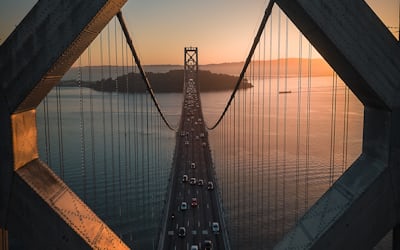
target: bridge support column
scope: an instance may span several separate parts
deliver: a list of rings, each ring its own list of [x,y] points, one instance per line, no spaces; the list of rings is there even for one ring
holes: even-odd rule
[[[86,205],[67,186],[45,163],[40,160],[37,146],[36,107],[88,46],[121,8],[127,0],[102,0],[84,1],[43,0],[38,2],[7,39],[0,47],[0,108],[0,136],[1,140],[0,149],[0,244],[9,232],[11,239],[16,239],[30,249],[127,249],[127,247],[95,213]]]
[[[362,154],[319,200],[309,209],[296,225],[274,249],[371,249],[383,237],[400,222],[400,130],[400,99],[400,48],[395,38],[363,0],[344,1],[340,0],[275,0],[280,7],[327,61],[364,105],[364,128]],[[398,233],[396,227],[395,240]]]
[[[6,229],[0,228],[0,250],[8,250],[8,231]]]
[[[392,243],[392,247],[393,245],[392,249],[395,250],[400,250],[400,226],[398,223],[393,229],[393,233],[392,238],[393,236]]]

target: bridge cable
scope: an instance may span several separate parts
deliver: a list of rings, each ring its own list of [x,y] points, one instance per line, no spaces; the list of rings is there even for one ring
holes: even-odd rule
[[[106,133],[106,125],[105,96],[104,82],[103,80],[105,75],[104,70],[104,63],[103,42],[103,32],[101,32],[99,37],[100,43],[100,62],[101,66],[100,69],[101,79],[100,83],[101,93],[102,118],[103,136],[103,160],[104,182],[104,187],[105,209],[105,213],[108,218],[108,189],[107,164],[107,151],[106,144],[107,146]]]
[[[93,181],[94,201],[94,207],[96,207],[96,198],[97,200],[96,193],[96,184],[95,157],[95,135],[94,131],[95,129],[94,120],[94,116],[93,111],[94,113],[93,96],[93,92],[92,88],[89,88],[89,100],[90,116],[91,144],[91,161],[92,169]],[[88,54],[88,68],[89,66],[88,73],[88,79],[89,83],[92,82],[92,66],[91,59],[92,61],[91,54],[91,46],[89,46],[87,50]]]
[[[261,172],[261,183],[260,182],[257,184],[261,184],[261,208],[261,216],[262,220],[260,221],[261,225],[258,227],[261,228],[261,235],[264,235],[264,231],[262,225],[264,225],[264,186],[265,186],[264,182],[265,174],[264,161],[265,153],[264,155],[265,141],[265,132],[264,134],[265,121],[264,117],[265,117],[265,76],[266,70],[265,72],[266,64],[265,66],[266,45],[266,34],[264,31],[263,36],[263,56],[262,77],[262,111],[261,116],[262,114],[261,125]],[[260,190],[259,186],[257,189]],[[261,242],[260,240],[260,244],[262,244]],[[260,128],[260,123],[259,126]]]
[[[275,186],[274,214],[275,215],[274,222],[274,241],[276,241],[278,236],[278,187],[278,181],[279,177],[278,173],[279,163],[278,158],[279,160],[279,133],[280,105],[279,95],[280,83],[280,77],[281,51],[281,10],[278,13],[278,28],[277,35],[278,39],[277,44],[277,64],[276,75],[278,76],[276,80],[277,81],[276,86],[276,108],[275,113],[276,111],[275,132]]]
[[[343,139],[343,144],[342,163],[342,174],[343,174],[347,166],[348,140],[349,130],[348,132],[349,126],[349,89],[346,84],[345,88],[345,92],[344,113],[344,120],[343,124],[344,128]]]
[[[298,72],[298,83],[297,106],[297,110],[296,143],[296,154],[295,187],[296,196],[295,199],[295,222],[296,224],[299,218],[299,199],[300,177],[300,148],[301,142],[300,138],[301,132],[301,117],[302,95],[302,42],[303,38],[301,32],[299,32],[299,57],[298,64],[299,68]]]
[[[268,196],[267,203],[267,212],[268,216],[267,231],[268,235],[271,235],[271,216],[269,216],[271,213],[271,203],[270,199],[272,191],[271,188],[272,184],[270,180],[272,175],[271,170],[271,161],[272,163],[271,154],[272,156],[271,149],[271,137],[272,132],[271,128],[272,124],[271,120],[272,108],[272,65],[270,62],[268,70],[268,125],[268,174],[267,172],[268,178],[268,185],[267,192]],[[269,59],[271,62],[272,58],[272,44],[273,40],[272,37],[273,19],[271,19],[270,26],[270,31],[271,33],[269,37]]]
[[[124,145],[124,160],[123,169],[124,173],[123,176],[119,182],[124,183],[124,193],[123,191],[124,195],[128,189],[128,170],[129,166],[128,155],[128,143],[127,138],[128,140],[127,116],[128,114],[126,108],[127,108],[127,104],[126,103],[128,82],[127,80],[128,76],[128,72],[126,70],[126,61],[127,53],[125,49],[127,44],[124,40],[123,34],[121,32],[121,54],[122,72],[122,76],[125,76],[125,80],[123,77],[121,83],[124,89],[123,98],[123,123]],[[124,210],[128,212],[128,201],[127,203],[128,198],[126,194],[124,204],[122,202],[121,206],[124,205]],[[124,79],[125,81],[125,87],[124,84]],[[122,182],[122,178],[124,179]],[[121,195],[122,197],[122,192]]]
[[[59,158],[60,174],[59,174],[61,179],[64,179],[64,154],[63,135],[62,116],[62,112],[61,95],[60,86],[61,85],[57,84],[55,90],[56,88],[56,98],[57,116],[58,140]]]
[[[309,200],[309,176],[310,154],[310,129],[311,101],[311,71],[312,65],[311,61],[312,53],[312,47],[310,43],[309,44],[308,52],[307,85],[307,98],[306,119],[306,150],[305,183],[305,190],[304,209],[307,210],[309,205],[308,206]]]
[[[87,188],[86,179],[86,153],[85,136],[85,132],[84,111],[84,102],[83,97],[82,68],[82,59],[80,55],[79,59],[78,82],[79,90],[80,115],[80,131],[81,153],[81,172],[83,179],[83,199],[86,200],[86,192]]]
[[[117,104],[116,102],[117,109],[116,113],[117,117],[117,143],[118,165],[118,175],[117,179],[118,187],[118,198],[119,198],[118,202],[119,222],[122,223],[121,212],[121,208],[120,206],[122,202],[122,198],[121,191],[122,193],[121,174],[121,140],[120,119],[120,85],[119,87],[120,82],[118,78],[119,73],[118,60],[119,62],[118,51],[118,42],[117,25],[117,21],[118,20],[114,19],[114,41],[115,49],[114,47],[115,53],[115,66],[116,64],[115,71],[115,81]],[[115,192],[114,195],[115,197]]]
[[[150,83],[142,66],[139,58],[133,45],[133,43],[131,39],[126,25],[122,15],[121,11],[117,13],[117,16],[125,36],[128,44],[135,59],[135,61],[137,65],[141,75],[146,85],[147,90],[151,96],[152,99],[156,107],[158,112],[162,118],[164,122],[169,129],[173,131],[177,131],[177,128],[173,128],[167,120],[162,111],[155,96],[155,95]]]
[[[111,182],[112,201],[112,206],[116,205],[115,198],[115,174],[114,143],[114,123],[113,112],[114,114],[113,107],[113,94],[110,90],[109,95],[109,101],[110,121],[111,143],[110,148],[111,146],[111,168],[112,172],[111,174],[111,178],[112,184]],[[108,76],[110,80],[111,81],[112,81],[111,50],[111,38],[110,25],[108,25],[107,33],[108,43],[107,49],[108,55]]]
[[[240,74],[239,78],[236,83],[235,87],[225,108],[223,112],[217,121],[213,126],[209,127],[207,125],[207,130],[212,130],[216,128],[219,124],[225,115],[231,103],[235,96],[235,95],[239,88],[240,84],[242,81],[249,65],[252,57],[257,46],[264,29],[267,21],[272,11],[272,8],[274,4],[275,0],[270,0],[270,1],[265,11],[265,13],[256,35],[254,39],[253,44],[248,55],[242,70]]]
[[[282,201],[286,201],[286,195],[287,161],[287,120],[287,94],[284,94],[283,107],[284,112],[283,117],[283,175],[282,182],[283,180],[282,189]],[[289,48],[288,42],[289,38],[288,29],[288,18],[286,15],[285,22],[285,54],[284,77],[285,75],[284,82],[284,92],[287,93],[288,91],[288,52]],[[281,225],[282,229],[282,235],[285,231],[286,217],[286,209],[285,202],[283,202],[282,209],[282,221]],[[279,92],[278,95],[279,97]]]
[[[336,118],[337,90],[337,75],[333,70],[332,79],[332,93],[331,106],[332,104],[331,111],[331,126],[330,147],[330,170],[329,183],[330,187],[333,183],[334,179],[335,157],[335,151],[336,131]]]

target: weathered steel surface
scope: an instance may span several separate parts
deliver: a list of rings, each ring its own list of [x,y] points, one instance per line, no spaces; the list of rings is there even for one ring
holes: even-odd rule
[[[126,249],[125,244],[38,158],[35,109],[52,88],[111,19],[121,8],[127,0],[95,0],[91,1],[79,0],[68,1],[58,0],[41,0],[33,8],[2,45],[0,49],[0,121],[2,126],[0,132],[1,139],[0,150],[0,227],[9,229],[10,234],[29,243],[28,247],[32,249]]]
[[[363,143],[362,154],[352,165],[316,203],[306,213],[295,226],[274,249],[370,249],[391,229],[398,224],[400,208],[399,200],[400,160],[400,116],[399,112],[400,90],[400,48],[394,37],[363,0],[346,1],[338,0],[276,0],[277,4],[282,9],[346,83],[365,106]]]

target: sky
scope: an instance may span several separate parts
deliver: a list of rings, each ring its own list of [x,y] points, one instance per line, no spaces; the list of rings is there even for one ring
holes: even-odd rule
[[[140,56],[143,64],[183,64],[183,47],[193,46],[199,48],[199,64],[205,64],[243,61],[246,57],[269,0],[155,0],[129,0],[121,10],[126,21],[136,49]],[[33,0],[0,0],[0,42],[1,44],[37,1]],[[367,2],[387,26],[397,27],[399,22],[399,0],[368,0]]]

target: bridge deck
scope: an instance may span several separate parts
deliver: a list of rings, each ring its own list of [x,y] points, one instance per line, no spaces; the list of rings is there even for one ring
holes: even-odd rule
[[[180,125],[177,135],[177,142],[175,150],[175,159],[173,169],[168,207],[166,215],[168,216],[165,224],[163,240],[159,249],[191,249],[192,245],[197,245],[199,249],[206,249],[206,241],[211,241],[213,249],[225,249],[226,231],[222,222],[218,203],[218,195],[215,184],[214,173],[212,166],[211,153],[209,149],[208,138],[204,123],[199,94],[199,89],[196,83],[191,79],[186,83],[185,96]],[[183,237],[181,228],[185,228],[185,234]],[[192,202],[193,198],[197,199],[197,205]],[[219,231],[215,227],[215,223],[218,223]],[[186,202],[187,209],[184,208],[183,202]]]

